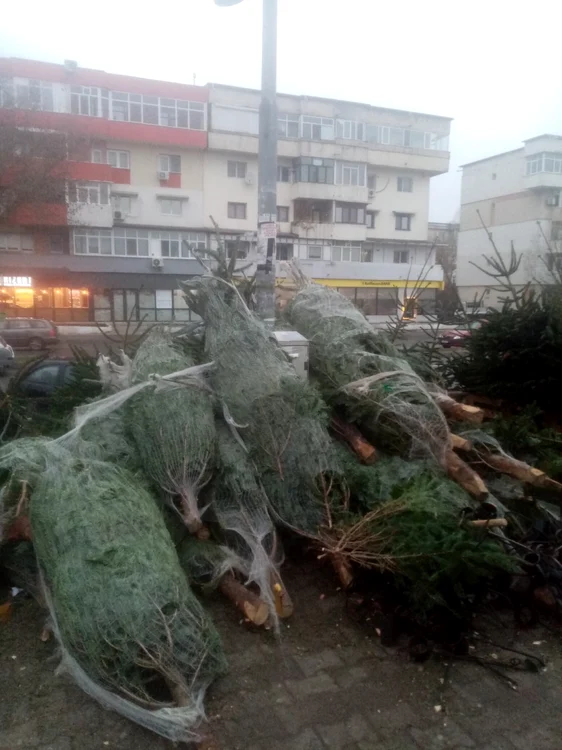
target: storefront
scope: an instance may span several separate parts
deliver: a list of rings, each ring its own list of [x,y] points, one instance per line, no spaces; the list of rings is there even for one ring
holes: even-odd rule
[[[317,283],[334,288],[341,294],[349,299],[367,316],[389,317],[397,314],[412,319],[419,315],[435,314],[436,305],[436,292],[444,287],[442,281],[409,282],[398,280],[319,279],[312,279]],[[277,278],[277,285],[281,287],[287,282],[285,278]]]
[[[55,322],[86,321],[90,320],[90,294],[88,288],[53,287],[37,285],[31,276],[0,276],[0,313],[5,317],[23,317],[46,318]]]

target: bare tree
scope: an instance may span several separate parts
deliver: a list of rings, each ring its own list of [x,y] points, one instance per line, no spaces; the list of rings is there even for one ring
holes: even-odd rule
[[[0,110],[0,224],[13,224],[28,223],[27,219],[32,217],[34,224],[52,224],[53,212],[53,204],[64,205],[66,201],[66,184],[69,174],[69,153],[73,147],[70,136],[66,133],[38,129],[25,122],[25,117],[16,119],[13,115],[20,114],[9,110]]]

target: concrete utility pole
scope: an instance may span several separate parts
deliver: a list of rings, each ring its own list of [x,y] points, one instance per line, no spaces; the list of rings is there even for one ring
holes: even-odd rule
[[[263,0],[262,59],[262,84],[259,114],[258,190],[257,264],[256,281],[257,312],[266,323],[273,326],[275,315],[275,267],[277,218],[276,211],[277,191],[277,134],[276,71],[277,49],[277,0]],[[243,0],[214,0],[218,6],[228,6],[237,4]]]

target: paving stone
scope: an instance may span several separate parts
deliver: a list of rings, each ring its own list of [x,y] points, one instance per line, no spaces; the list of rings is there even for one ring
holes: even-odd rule
[[[306,729],[297,736],[283,742],[268,744],[267,746],[269,750],[325,750],[325,747],[319,737],[311,728]]]
[[[318,726],[317,730],[326,746],[332,750],[343,750],[358,741],[369,739],[373,741],[376,739],[374,731],[369,726],[363,717],[359,714],[354,714],[345,722],[334,724]]]
[[[295,660],[300,667],[305,677],[310,677],[322,670],[337,667],[343,667],[343,663],[336,649],[328,649],[319,652],[316,654],[308,656],[296,657]]]
[[[392,733],[396,730],[405,730],[411,726],[417,725],[420,720],[419,714],[415,712],[407,702],[396,702],[392,708],[380,709],[374,711],[370,711],[367,715],[370,722],[376,731],[384,735]]]
[[[558,750],[562,745],[562,739],[559,732],[545,727],[535,727],[530,730],[521,732],[520,734],[510,733],[506,733],[506,737],[511,741],[517,750]]]
[[[285,684],[289,691],[295,698],[302,699],[314,694],[338,690],[338,686],[330,676],[324,672],[320,672],[314,676],[299,680],[287,680]]]
[[[396,734],[392,739],[379,741],[365,740],[357,743],[357,750],[421,750],[426,750],[426,748],[422,746],[418,746],[408,734]]]
[[[331,675],[335,680],[340,688],[347,689],[353,685],[369,680],[371,673],[368,667],[360,666],[356,666],[354,667],[349,667],[339,670],[332,670]]]

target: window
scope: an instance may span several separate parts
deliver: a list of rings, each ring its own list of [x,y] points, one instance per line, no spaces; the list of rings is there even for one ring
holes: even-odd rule
[[[407,214],[395,213],[395,229],[399,231],[411,231],[411,215]]]
[[[18,79],[16,83],[13,78],[0,82],[0,104],[5,107],[13,107],[46,111],[54,111],[54,104],[52,83],[34,80],[24,79]]]
[[[111,116],[113,120],[134,122],[164,126],[201,130],[206,130],[206,113],[205,102],[194,102],[121,92],[111,92]]]
[[[361,123],[349,120],[337,120],[336,125],[336,134],[338,138],[357,140],[364,140],[365,126]]]
[[[424,149],[425,147],[425,136],[426,134],[422,131],[408,130],[404,130],[404,145],[411,148]]]
[[[181,216],[183,208],[183,200],[174,198],[167,198],[163,199],[159,199],[161,213],[166,215]]]
[[[551,272],[558,274],[562,274],[562,253],[550,252],[546,257],[546,261],[547,269]]]
[[[293,115],[280,113],[278,116],[278,136],[286,138],[299,138],[299,119],[298,115]]]
[[[336,203],[335,218],[336,223],[365,224],[365,211],[364,207],[360,205],[341,203]]]
[[[281,261],[290,261],[293,257],[293,245],[289,243],[276,243],[276,260]]]
[[[397,188],[398,192],[413,192],[413,179],[410,177],[397,177]]]
[[[181,157],[178,155],[172,155],[162,154],[159,158],[159,170],[163,172],[174,173],[181,173]]]
[[[305,157],[301,157],[300,159],[296,159],[294,163],[295,169],[295,178],[297,182],[319,183],[326,184],[334,184],[334,160]]]
[[[67,236],[60,234],[49,234],[48,240],[49,244],[49,252],[53,254],[61,254],[68,251],[68,241]]]
[[[336,184],[358,186],[366,186],[366,164],[355,163],[337,162],[336,167]]]
[[[241,178],[246,178],[247,163],[239,161],[230,161],[230,159],[227,163],[227,171],[228,177]]]
[[[97,117],[108,117],[109,108],[108,101],[108,91],[97,87],[75,86],[71,86],[71,112],[74,114]]]
[[[103,163],[103,154],[102,150],[98,149],[92,149],[91,154],[91,161],[94,163]]]
[[[69,184],[69,202],[76,203],[100,205],[109,205],[109,184],[104,182],[100,183],[92,182],[78,182]]]
[[[374,258],[374,248],[372,244],[368,243],[364,243],[361,250],[361,262],[373,262]]]
[[[175,258],[192,259],[196,257],[195,250],[203,254],[207,247],[207,237],[205,233],[187,232],[163,232],[153,232],[151,237],[160,241],[160,249],[162,257],[167,258]]]
[[[302,116],[301,133],[301,138],[309,140],[334,140],[334,120],[330,118],[313,117],[309,116]]]
[[[277,206],[277,222],[289,222],[289,206]]]
[[[246,219],[247,207],[247,203],[242,203],[228,202],[228,218],[239,219]]]
[[[331,257],[332,261],[361,262],[361,245],[357,244],[345,243],[346,244],[332,246]]]
[[[286,183],[290,182],[290,166],[278,165],[277,168],[277,181]]]
[[[135,256],[147,257],[149,253],[149,248],[148,231],[135,229],[115,228],[113,231],[113,250],[115,255],[137,257]]]
[[[395,250],[393,254],[393,263],[398,264],[408,264],[410,259],[409,251],[405,250]]]
[[[130,153],[127,151],[107,150],[107,164],[113,167],[125,169],[130,169]]]
[[[234,256],[238,259],[242,259],[246,258],[248,254],[250,249],[250,245],[249,241],[240,240],[240,239],[234,240],[225,240],[225,247],[228,259]]]
[[[121,212],[124,215],[131,215],[133,208],[133,197],[128,195],[113,194],[111,197],[111,202],[113,210]]]
[[[321,260],[323,253],[323,249],[321,245],[307,245],[307,259],[316,259]]]
[[[376,174],[372,173],[368,173],[367,176],[367,186],[370,191],[375,191],[376,189],[376,181],[377,179]]]
[[[30,235],[15,233],[0,233],[0,252],[10,252],[33,251],[33,237]]]
[[[81,228],[74,231],[74,252],[77,254],[108,255],[112,255],[112,235],[111,230],[99,230],[87,228]]]
[[[562,155],[560,154],[540,153],[526,160],[526,174],[527,176],[535,174],[539,172],[545,172],[558,174],[562,173]]]
[[[368,228],[372,228],[373,229],[375,228],[376,216],[376,212],[374,211],[366,211],[366,224]]]

